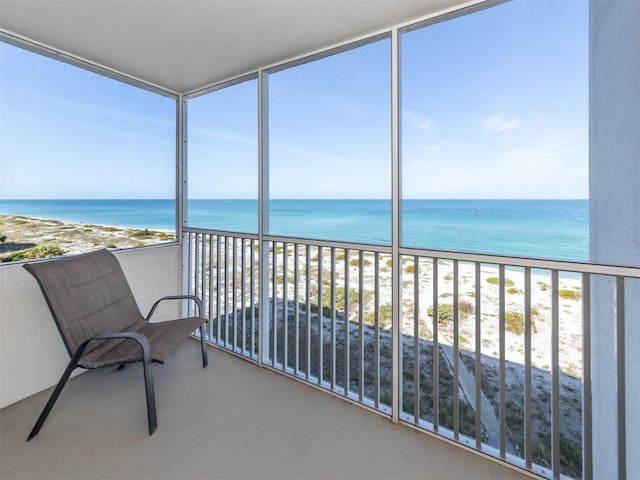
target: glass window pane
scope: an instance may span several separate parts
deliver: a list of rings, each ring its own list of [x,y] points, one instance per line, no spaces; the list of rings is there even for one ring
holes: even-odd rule
[[[403,34],[401,38],[402,79],[402,135],[403,245],[438,249],[579,260],[588,260],[588,2],[524,1],[511,2]]]
[[[0,253],[4,260],[24,258],[38,248],[51,254],[72,253],[103,247],[121,248],[175,240],[176,184],[176,99],[160,95],[9,44],[0,43],[0,169],[0,210],[3,222],[0,234],[6,238]],[[54,221],[19,220],[27,223],[16,225],[15,215]]]
[[[188,226],[241,232],[258,233],[258,117],[257,80],[250,80],[188,100]]]
[[[270,234],[383,244],[390,244],[391,234],[390,208],[391,170],[390,120],[391,116],[390,69],[390,39],[385,39],[271,74],[269,78],[269,99],[270,225]]]

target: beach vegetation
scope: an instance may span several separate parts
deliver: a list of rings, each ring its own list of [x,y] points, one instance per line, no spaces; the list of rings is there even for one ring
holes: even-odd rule
[[[445,327],[449,322],[454,320],[454,311],[453,304],[447,303],[438,304],[438,324]],[[458,314],[459,320],[464,320],[474,313],[475,309],[474,305],[466,299],[460,299],[458,303]],[[434,314],[432,305],[427,310],[428,317],[433,317]]]
[[[336,310],[344,311],[346,303],[346,292],[344,287],[335,287],[335,306]],[[355,306],[359,305],[359,294],[358,290],[350,289],[349,292],[349,301],[350,309],[353,310]],[[324,289],[322,296],[322,301],[323,305],[330,306],[331,304],[331,289]]]
[[[141,239],[148,238],[154,234],[145,228],[144,230],[143,230],[134,230],[130,231],[129,236],[133,238]]]
[[[415,269],[413,264],[411,265],[409,265],[404,268],[405,273],[410,274],[414,273]]]
[[[578,300],[582,297],[580,291],[573,289],[561,289],[558,294],[559,294],[560,298],[564,299],[565,300]]]
[[[523,312],[511,311],[507,311],[505,314],[505,329],[508,331],[517,335],[523,335],[525,328],[525,320]],[[532,314],[531,323],[531,329],[533,333],[537,333],[537,329],[533,315]]]
[[[453,304],[438,304],[437,319],[440,326],[446,326],[449,322],[453,320]],[[428,316],[433,317],[434,315],[434,310],[433,306],[430,306],[427,311]]]
[[[538,281],[537,284],[540,288],[541,291],[548,291],[550,287],[547,283],[542,281]]]
[[[486,280],[487,283],[494,285],[499,285],[499,281],[500,281],[499,277],[488,277]],[[515,282],[509,278],[505,278],[505,286],[507,287],[511,287],[515,286]]]
[[[507,289],[507,293],[511,295],[515,295],[523,293],[523,292],[515,287],[510,287],[512,288]]]
[[[358,267],[360,262],[359,257],[357,257],[350,260],[350,265],[354,267]],[[365,257],[363,259],[363,266],[369,266],[372,264],[371,260]]]
[[[58,247],[45,245],[43,246],[39,246],[11,253],[2,257],[1,262],[9,262],[47,258],[64,255],[65,251]]]
[[[462,299],[460,299],[458,304],[459,308],[459,314],[461,318],[465,319],[472,315],[475,311],[475,307],[473,303],[463,297]]]
[[[378,323],[380,328],[387,328],[391,326],[392,322],[392,305],[388,304],[383,304],[378,309]],[[364,323],[372,326],[375,325],[375,312],[368,312],[364,317]]]
[[[7,236],[5,235],[0,235],[0,243],[5,243],[7,239]]]

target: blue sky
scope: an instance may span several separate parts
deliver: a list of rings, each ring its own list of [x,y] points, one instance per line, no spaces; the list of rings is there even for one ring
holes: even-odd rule
[[[587,0],[519,0],[402,35],[402,124],[403,194],[408,198],[588,198],[588,41]],[[0,43],[0,198],[171,198],[174,194],[175,119],[172,100]],[[270,75],[269,85],[270,190],[272,198],[390,198],[390,170],[390,43],[388,39]],[[251,81],[189,101],[189,194],[195,198],[257,198],[257,81]]]

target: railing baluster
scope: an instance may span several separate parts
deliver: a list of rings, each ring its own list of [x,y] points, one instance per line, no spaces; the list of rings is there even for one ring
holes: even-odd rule
[[[323,380],[323,316],[323,304],[322,300],[323,294],[323,247],[319,245],[318,250],[318,312],[317,319],[318,317],[317,339],[318,343],[317,352],[318,365],[317,366],[317,381],[318,385],[321,385]]]
[[[482,327],[481,323],[482,317],[482,309],[481,262],[475,262],[475,287],[474,291],[475,297],[475,363],[475,403],[476,407],[475,416],[475,425],[476,449],[480,450],[482,447],[482,359]]]
[[[287,242],[283,242],[283,257],[282,261],[283,267],[283,296],[282,300],[283,324],[283,344],[282,348],[283,352],[283,363],[282,368],[285,372],[288,365],[288,257],[289,245]]]
[[[551,299],[552,317],[551,341],[552,357],[551,375],[552,381],[551,404],[551,461],[552,471],[554,479],[559,479],[560,475],[560,392],[559,349],[559,272],[556,270],[552,270],[552,301]]]
[[[625,284],[624,277],[616,277],[616,284],[615,306],[616,312],[616,329],[617,393],[617,405],[618,413],[617,424],[618,436],[617,440],[618,446],[618,479],[627,479],[626,452],[626,391],[625,370],[626,366],[625,337]]]
[[[331,247],[330,254],[331,268],[330,272],[331,278],[330,288],[331,298],[331,303],[330,348],[330,358],[331,362],[330,373],[330,387],[332,391],[335,391],[336,384],[335,380],[336,372],[336,296],[336,256],[335,247]]]
[[[250,263],[250,336],[250,352],[251,358],[255,358],[256,354],[256,336],[255,321],[256,311],[255,313],[256,295],[255,282],[256,282],[255,259],[255,255],[256,241],[252,239],[249,243]]]
[[[199,296],[199,292],[200,270],[200,240],[201,234],[196,234],[195,250],[194,255],[194,261],[193,284],[193,295]],[[193,306],[189,304],[189,311],[193,311]]]
[[[213,235],[209,234],[208,236],[209,248],[209,269],[208,271],[209,281],[208,314],[208,323],[207,327],[209,339],[208,340],[213,343],[213,334],[214,336],[213,327],[214,317],[213,313],[214,305],[214,258],[214,242]]]
[[[459,420],[460,404],[459,393],[460,389],[459,384],[459,267],[458,260],[453,260],[453,319],[454,323],[453,328],[453,412],[453,421],[454,439],[459,441]]]
[[[360,301],[359,316],[359,335],[358,342],[359,350],[358,373],[359,384],[358,393],[359,401],[362,402],[364,397],[364,338],[363,340],[364,332],[364,254],[362,249],[359,253],[359,297]]]
[[[306,246],[306,274],[305,278],[306,282],[306,352],[306,380],[310,382],[311,368],[311,247],[308,243]]]
[[[229,348],[230,342],[229,338],[230,334],[229,327],[229,293],[230,295],[229,286],[229,245],[230,237],[225,235],[224,244],[224,288],[223,292],[224,306],[224,313],[225,333],[224,344],[225,348]]]
[[[344,386],[344,393],[348,398],[350,390],[350,311],[350,285],[349,281],[350,273],[350,265],[349,261],[350,253],[349,249],[345,249],[344,253],[345,253],[344,267],[345,271],[344,277],[345,293],[345,310],[344,333],[344,365],[343,369],[344,379],[343,378]]]
[[[278,324],[277,313],[277,247],[277,242],[271,242],[271,249],[272,273],[271,317],[272,319],[272,365],[275,369],[277,365],[277,344],[278,346],[277,337]]]
[[[217,249],[216,254],[217,260],[216,269],[216,326],[217,330],[216,335],[216,343],[220,346],[221,336],[221,314],[222,316],[221,304],[224,300],[223,291],[221,295],[221,256],[222,252],[221,241],[221,236],[217,234],[216,239]]]
[[[238,308],[237,299],[237,237],[233,237],[232,246],[233,249],[231,253],[232,261],[232,290],[231,295],[232,303],[231,303],[233,323],[232,325],[233,331],[232,339],[233,339],[232,349],[234,352],[237,351],[237,329],[238,331],[237,322],[237,315]]]
[[[295,243],[294,246],[294,320],[294,346],[293,344],[294,352],[294,375],[298,377],[299,367],[299,323],[300,310],[299,307],[300,304],[299,291],[300,276],[299,271],[299,244]]]
[[[434,257],[432,273],[433,277],[433,322],[432,333],[433,331],[432,352],[432,365],[433,387],[433,426],[434,432],[438,432],[439,426],[439,385],[440,381],[439,374],[439,355],[438,332],[438,298],[438,282],[439,278],[438,267],[438,258]]]
[[[380,340],[380,320],[379,316],[380,302],[380,290],[379,267],[379,253],[376,251],[374,261],[374,281],[375,285],[374,302],[375,313],[374,336],[374,407],[379,410],[380,378],[380,350],[379,346]]]
[[[525,306],[525,319],[524,346],[525,362],[524,385],[524,448],[525,464],[529,470],[532,465],[532,450],[533,446],[532,437],[532,399],[533,395],[532,386],[532,362],[531,358],[532,340],[532,316],[531,293],[531,269],[527,267],[524,274]]]
[[[414,343],[413,347],[414,351],[413,362],[414,376],[413,380],[414,400],[414,424],[419,426],[420,420],[420,352],[419,307],[419,257],[415,255],[413,259],[414,263],[414,286],[413,297],[414,307],[413,311],[414,329]]]
[[[502,264],[499,265],[499,402],[500,446],[500,458],[506,459],[506,399],[505,390],[506,386],[505,371],[506,336],[505,331],[505,327],[506,323],[505,318],[505,303],[506,299],[505,284],[505,266]]]
[[[241,246],[241,294],[240,292],[241,300],[239,303],[241,310],[241,354],[246,357],[247,345],[247,328],[246,305],[246,255],[245,238],[240,238]]]
[[[592,450],[593,446],[592,435],[592,407],[591,384],[591,278],[589,274],[582,274],[582,307],[583,329],[582,347],[583,385],[582,402],[583,406],[582,417],[583,439],[582,461],[583,479],[588,480],[593,480],[593,471]]]

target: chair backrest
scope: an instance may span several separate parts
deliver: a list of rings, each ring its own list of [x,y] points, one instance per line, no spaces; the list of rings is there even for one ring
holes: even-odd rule
[[[40,286],[70,356],[82,342],[98,334],[122,331],[143,318],[117,258],[107,250],[103,249],[87,253],[46,261],[25,264],[24,268],[34,276]],[[100,342],[92,342],[96,346],[89,344],[85,354],[99,346]]]

